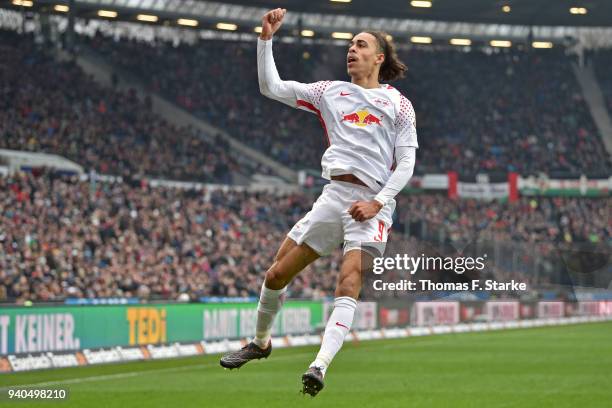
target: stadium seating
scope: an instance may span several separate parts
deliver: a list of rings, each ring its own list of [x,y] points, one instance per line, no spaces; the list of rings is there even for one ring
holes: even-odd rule
[[[206,41],[203,46],[195,47],[183,44],[177,47],[162,43],[155,47],[129,40],[117,42],[97,36],[92,40],[82,37],[84,41],[118,67],[145,79],[152,90],[165,96],[182,107],[217,126],[227,130],[235,137],[253,147],[272,156],[281,163],[296,168],[308,167],[319,168],[321,156],[325,147],[324,138],[319,122],[307,114],[293,114],[289,108],[279,107],[278,103],[260,96],[257,79],[255,47],[252,42]],[[278,65],[282,75],[286,77],[298,75],[303,82],[313,81],[314,57],[303,59],[302,54],[296,47],[281,44]],[[304,52],[309,53],[310,47],[305,47]],[[311,56],[318,54],[310,51]]]
[[[543,172],[555,177],[585,174],[597,177],[608,177],[612,166],[571,69],[570,60],[560,51],[547,50],[542,52],[504,51],[496,53],[447,51],[433,52],[414,50],[402,55],[411,68],[408,78],[399,84],[410,93],[412,89],[414,102],[421,112],[420,125],[425,171],[431,171],[437,167],[443,170],[455,170],[463,174],[472,174],[482,171],[498,172],[515,171],[525,175]]]
[[[454,170],[468,176],[481,172],[504,173],[513,170],[525,175],[543,172],[559,177],[585,175],[607,178],[612,167],[570,67],[570,59],[560,50],[531,51],[467,52],[427,47],[400,51],[400,56],[409,66],[408,77],[395,85],[411,99],[416,110],[420,144],[416,171],[422,173]],[[195,114],[227,130],[240,140],[275,157],[279,161],[296,168],[318,168],[321,155],[325,147],[317,118],[306,113],[298,113],[260,96],[257,85],[255,42],[202,41],[196,45],[147,44],[130,41],[117,41],[97,36],[86,43],[118,66],[147,80],[149,86]],[[302,46],[278,43],[275,47],[275,57],[282,78],[309,82],[317,79],[318,69],[322,65],[338,79],[346,79],[344,64],[346,50],[342,47],[319,45]]]
[[[124,175],[126,183],[81,181],[40,171],[0,178],[0,301],[50,301],[73,297],[127,297],[175,299],[179,296],[258,296],[264,273],[287,231],[312,205],[313,197],[307,194],[278,195],[266,193],[179,190],[167,187],[151,187],[138,179],[142,176],[230,184],[235,173],[268,172],[265,168],[238,158],[224,139],[166,123],[151,111],[150,101],[133,92],[100,87],[73,62],[59,60],[30,37],[0,31],[0,148],[61,154],[98,173]],[[504,52],[493,53],[414,49],[400,52],[410,68],[407,78],[396,85],[412,99],[417,110],[421,148],[417,169],[418,173],[456,170],[463,174],[515,171],[525,174],[543,171],[553,176],[587,174],[609,177],[612,167],[564,56],[552,50],[545,53]],[[85,43],[118,66],[147,79],[149,87],[289,166],[317,168],[324,147],[322,133],[316,118],[264,99],[257,89],[254,43],[206,41],[197,46],[148,45],[127,41],[116,42],[97,36]],[[450,200],[441,194],[399,196],[392,241],[407,237],[441,243],[474,242],[507,242],[533,248],[532,259],[553,260],[556,246],[584,243],[608,246],[612,241],[609,211],[612,199],[544,198],[523,197],[516,203]],[[312,82],[320,64],[329,63],[329,70],[341,77],[344,48],[279,44],[275,47],[282,76]],[[291,297],[316,298],[333,294],[342,253],[338,250],[307,269],[291,284]],[[602,53],[598,72],[610,105],[610,83],[602,69],[610,55]],[[520,271],[506,264],[495,266],[493,273],[506,280]],[[532,283],[547,283],[547,276],[537,276]]]
[[[402,49],[400,55],[410,67],[407,78],[394,84],[412,100],[416,109],[421,148],[418,154],[417,173],[455,171],[470,176],[480,172],[503,173],[515,170],[523,175],[544,172],[554,177],[576,176],[584,173],[594,177],[608,177],[612,167],[570,68],[569,61],[561,52],[551,51],[532,53],[509,51],[489,54],[477,51],[467,53],[455,50]],[[72,62],[60,62],[36,45],[32,38],[3,31],[0,36],[4,65],[0,147],[57,153],[73,159],[86,168],[112,174],[136,174],[173,179],[232,183],[231,172],[247,174],[269,171],[261,166],[237,158],[221,138],[210,142],[195,130],[187,127],[179,129],[152,114],[149,101],[135,93],[103,88],[95,83]],[[161,44],[155,46],[126,40],[117,42],[97,36],[82,41],[119,67],[146,79],[148,86],[199,116],[226,130],[244,142],[295,168],[317,168],[325,145],[319,123],[314,116],[284,107],[261,96],[257,87],[254,44],[249,42],[206,41],[194,46]],[[284,78],[293,78],[306,82],[315,81],[319,66],[326,64],[335,77],[343,78],[344,48],[320,45],[276,44],[277,64]],[[604,93],[609,94],[607,77],[599,71]],[[602,53],[598,67],[606,67],[606,54]],[[74,100],[85,101],[75,108],[70,105]],[[220,64],[221,60],[231,60],[233,64]]]
[[[230,150],[228,143],[220,137],[205,139],[200,132],[188,127],[178,128],[151,112],[149,99],[139,97],[133,90],[128,92],[100,87],[73,62],[56,60],[50,53],[49,49],[36,44],[32,37],[18,35],[11,32],[0,32],[0,148],[54,153],[62,155],[79,163],[87,170],[95,170],[104,174],[157,177],[168,179],[232,184],[232,172],[251,174],[257,171],[264,171],[247,162],[239,162]]]
[[[313,197],[301,194],[279,196],[267,193],[180,190],[166,187],[132,186],[126,183],[111,183],[80,181],[43,172],[35,172],[0,178],[0,300],[21,302],[25,300],[50,301],[73,297],[125,297],[177,299],[183,292],[193,298],[204,296],[257,296],[266,270],[289,228],[311,207]],[[566,243],[587,242],[608,245],[612,242],[612,228],[608,222],[612,199],[524,198],[514,204],[500,202],[486,203],[473,200],[450,200],[442,195],[423,194],[399,197],[396,224],[391,235],[392,240],[404,239],[404,233],[410,233],[411,239],[424,239],[428,242],[459,242],[463,241],[514,242],[530,249],[532,257],[548,259],[555,258],[554,247]],[[298,298],[318,298],[333,294],[342,254],[339,248],[331,256],[318,260],[291,283],[291,296]],[[508,278],[520,272],[500,265],[492,268],[492,273]],[[539,275],[537,283],[545,283],[548,277]]]

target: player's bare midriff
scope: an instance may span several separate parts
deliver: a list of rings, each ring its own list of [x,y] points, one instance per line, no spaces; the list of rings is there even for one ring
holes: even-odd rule
[[[339,175],[331,176],[331,180],[341,181],[355,184],[368,187],[367,186],[364,182],[357,177],[352,174],[342,174],[344,175]]]

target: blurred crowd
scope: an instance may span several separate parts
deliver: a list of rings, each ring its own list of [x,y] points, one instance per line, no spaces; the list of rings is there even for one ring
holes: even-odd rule
[[[127,184],[82,182],[72,178],[57,178],[51,175],[24,174],[0,180],[0,298],[15,298],[19,300],[53,300],[68,297],[152,297],[176,299],[179,294],[186,293],[195,298],[208,295],[229,296],[245,296],[258,294],[263,275],[286,231],[304,213],[311,202],[301,195],[291,195],[278,198],[274,195],[231,192],[212,192],[166,188],[132,187]],[[333,274],[304,273],[293,288],[297,296],[313,296],[313,290],[330,287]],[[329,259],[319,263],[319,269],[335,270]]]
[[[400,56],[409,66],[408,77],[393,84],[412,100],[416,110],[420,145],[416,168],[417,174],[455,170],[468,177],[483,171],[504,174],[511,170],[525,175],[541,172],[559,178],[586,174],[591,177],[608,177],[612,172],[611,164],[570,67],[570,61],[561,50],[483,52],[424,48],[400,49]],[[100,86],[72,61],[60,61],[30,37],[0,31],[0,148],[7,148],[57,153],[101,173],[142,175],[180,180],[232,183],[237,172],[246,175],[269,171],[234,153],[225,140],[189,127],[178,128],[152,112],[150,99],[130,90]],[[298,112],[261,96],[258,88],[254,42],[205,40],[196,45],[149,44],[127,40],[117,41],[97,35],[93,38],[81,37],[84,49],[93,49],[121,70],[145,80],[147,86],[255,148],[294,168],[318,168],[326,143],[317,117],[306,112]],[[278,42],[275,46],[277,65],[283,78],[309,82],[324,78],[345,79],[345,48],[331,45],[297,45]],[[605,72],[609,55],[602,53],[599,76],[611,105],[609,77]]]
[[[79,180],[69,177],[37,172],[18,174],[0,179],[0,300],[23,301],[50,301],[73,297],[125,297],[177,299],[181,295],[196,299],[203,296],[258,296],[265,272],[286,233],[310,208],[314,197],[300,193],[285,195],[252,192],[192,190]],[[414,239],[445,242],[510,240],[530,249],[573,242],[612,244],[612,199],[525,198],[514,204],[498,202],[487,204],[472,200],[453,201],[441,195],[417,194],[398,198],[397,218],[391,236],[393,240]],[[341,250],[337,249],[331,256],[318,260],[297,277],[290,287],[290,297],[317,298],[333,295],[341,260]],[[538,256],[555,256],[544,252]]]
[[[227,131],[241,141],[273,157],[282,164],[297,168],[318,168],[326,143],[319,121],[305,113],[294,114],[289,107],[283,108],[276,102],[260,96],[257,77],[255,45],[251,42],[205,41],[200,46],[178,45],[160,43],[155,46],[129,40],[115,41],[98,36],[87,42],[90,46],[119,68],[145,81],[152,91],[158,92],[194,114]],[[297,47],[285,44],[277,44],[278,56],[277,66],[282,76],[286,78],[298,76],[303,82],[312,82],[314,78],[315,57],[317,53],[312,51],[312,47]]]
[[[608,177],[612,172],[612,165],[571,68],[570,59],[564,55],[562,50],[521,51],[517,50],[505,50],[490,54],[484,52],[436,51],[414,50],[401,55],[410,67],[408,77],[398,85],[413,99],[420,116],[419,129],[422,142],[423,172],[430,172],[437,168],[444,170],[455,170],[462,174],[473,174],[483,171],[505,173],[513,170],[523,175],[544,172],[557,179],[584,174],[594,177]]]
[[[470,199],[450,200],[445,195],[406,195],[398,198],[398,215],[407,223],[412,223],[412,232],[417,235],[433,237],[437,236],[450,241],[472,242],[477,240],[490,241],[512,241],[526,244],[537,243],[557,243],[561,244],[588,243],[596,244],[603,243],[612,244],[612,198],[591,199],[568,197],[522,197],[517,202],[510,204],[504,201],[489,201]]]
[[[133,90],[125,91],[101,86],[81,70],[74,62],[58,60],[51,55],[47,46],[39,46],[31,37],[0,31],[0,148],[59,154],[80,164],[88,171],[93,170],[103,174],[158,177],[168,179],[223,183],[232,183],[234,172],[251,173],[255,170],[234,157],[226,140],[218,136],[206,135],[191,127],[177,127],[152,112],[150,98],[142,98]]]
[[[100,86],[73,62],[60,60],[31,37],[0,31],[0,148],[60,154],[98,173],[124,176],[125,183],[102,182],[92,171],[88,181],[43,171],[0,177],[0,301],[50,301],[68,298],[136,297],[146,299],[217,296],[258,296],[264,274],[289,228],[309,210],[315,197],[303,192],[286,195],[225,190],[190,190],[152,186],[138,179],[153,178],[232,184],[237,177],[269,171],[235,154],[224,138],[166,122],[152,111],[151,100],[131,90]],[[396,84],[415,104],[421,147],[416,168],[420,173],[456,170],[461,174],[516,171],[524,175],[543,171],[554,177],[583,174],[609,178],[612,167],[566,59],[561,51],[532,52],[504,51],[493,53],[414,48],[399,51],[409,68],[408,77]],[[119,68],[146,80],[149,87],[281,162],[297,168],[318,168],[325,143],[317,118],[262,98],[257,85],[254,42],[204,41],[197,45],[143,44],[125,40],[117,42],[97,36],[85,42]],[[531,284],[551,283],[552,275],[525,276],[545,262],[551,272],[560,247],[583,245],[608,250],[612,244],[612,199],[522,197],[517,203],[453,200],[438,194],[399,196],[392,239],[455,245],[507,243],[510,254],[490,272],[503,281],[521,273]],[[309,82],[325,78],[344,78],[345,49],[337,46],[280,44],[274,46],[281,77]],[[318,260],[291,283],[290,296],[300,298],[332,297],[342,256],[340,248],[329,257]],[[611,53],[598,56],[597,73],[612,113],[612,82],[605,68],[612,64]]]
[[[473,175],[483,171],[504,173],[515,170],[523,175],[545,172],[554,177],[565,177],[586,174],[593,177],[607,177],[612,171],[612,166],[571,69],[570,60],[561,50],[502,50],[498,52],[452,50],[427,48],[400,49],[399,55],[409,67],[407,78],[393,84],[412,101],[416,111],[420,145],[416,169],[421,173],[455,170],[465,175]],[[259,95],[256,68],[256,47],[254,42],[202,41],[197,45],[150,44],[127,40],[117,41],[99,36],[86,40],[87,44],[122,69],[146,80],[150,88],[164,95],[195,114],[225,129],[242,141],[273,156],[285,164],[298,168],[318,168],[325,146],[323,132],[316,117],[305,112],[296,112]],[[348,80],[345,68],[346,48],[337,46],[286,44],[278,41],[275,45],[275,59],[282,78],[308,82],[323,79]]]

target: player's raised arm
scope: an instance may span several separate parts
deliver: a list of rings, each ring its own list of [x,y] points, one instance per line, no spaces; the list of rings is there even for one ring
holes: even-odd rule
[[[287,10],[282,8],[278,8],[268,11],[262,18],[262,30],[260,34],[260,39],[266,41],[271,40],[273,36],[278,30],[281,26],[285,15]]]
[[[316,84],[306,84],[293,81],[282,81],[279,75],[274,60],[272,50],[272,38],[281,26],[286,13],[286,9],[277,8],[266,13],[262,19],[262,31],[258,40],[257,56],[259,88],[261,93],[270,98],[284,103],[295,108],[305,108],[297,101],[306,101],[308,106],[318,106],[318,100],[317,96],[324,87],[322,86],[312,87]]]

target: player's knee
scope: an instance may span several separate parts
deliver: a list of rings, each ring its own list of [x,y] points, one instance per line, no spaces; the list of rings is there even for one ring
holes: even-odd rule
[[[288,282],[287,282],[286,278],[283,273],[278,267],[278,262],[275,262],[267,271],[265,277],[265,284],[267,288],[276,290],[281,289],[286,286]]]

